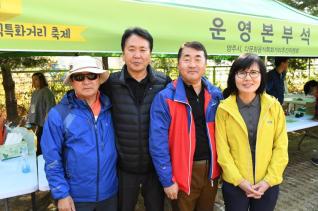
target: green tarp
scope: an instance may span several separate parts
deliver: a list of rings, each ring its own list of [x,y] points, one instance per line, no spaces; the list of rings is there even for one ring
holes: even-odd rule
[[[71,0],[0,0],[0,50],[4,56],[10,52],[23,52],[35,54],[43,54],[43,52],[59,54],[85,52],[100,54],[115,53],[121,52],[120,41],[123,31],[128,27],[139,26],[148,29],[154,38],[154,54],[175,54],[181,44],[187,41],[197,40],[206,45],[209,55],[236,55],[246,52],[252,52],[261,55],[282,55],[300,57],[318,57],[318,18],[303,13],[274,0],[146,0],[91,0],[87,1]]]

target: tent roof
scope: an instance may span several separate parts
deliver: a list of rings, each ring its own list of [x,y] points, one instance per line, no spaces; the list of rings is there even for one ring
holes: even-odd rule
[[[262,55],[276,56],[317,57],[318,53],[318,18],[301,12],[275,0],[140,0],[110,0],[104,1],[94,0],[78,2],[78,0],[62,0],[48,1],[44,4],[41,0],[12,0],[1,2],[0,15],[0,56],[24,55],[72,55],[86,53],[90,53],[94,55],[107,55],[121,52],[120,44],[122,32],[128,27],[139,26],[148,30],[154,37],[154,54],[176,54],[180,45],[186,41],[196,40],[202,42],[210,55],[238,55],[245,52],[255,53]]]
[[[252,16],[262,17],[274,19],[279,19],[294,22],[314,24],[318,24],[318,17],[313,16],[298,10],[283,3],[279,1],[273,0],[224,0],[220,1],[206,0],[196,1],[198,0],[187,0],[189,1],[179,0],[170,1],[162,0],[154,0],[151,2],[155,2],[160,4],[167,3],[171,5],[175,5],[194,8],[211,10],[234,13]],[[144,2],[149,2],[148,0]]]

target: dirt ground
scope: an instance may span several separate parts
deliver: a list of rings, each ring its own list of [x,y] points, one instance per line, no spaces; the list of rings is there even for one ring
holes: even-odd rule
[[[318,167],[313,165],[310,161],[310,157],[318,157],[318,139],[307,137],[301,146],[301,150],[297,150],[298,143],[304,132],[299,132],[289,133],[289,163],[284,175],[284,181],[280,186],[280,194],[275,211],[318,211]],[[9,209],[12,211],[27,211],[32,210],[31,201],[31,194],[15,197],[9,199]],[[36,192],[36,198],[37,210],[50,211],[57,210],[53,204],[49,194],[49,192]],[[216,200],[215,211],[224,210],[224,206],[220,189]],[[144,208],[142,198],[140,198],[136,207],[135,211],[144,211]],[[167,200],[165,206],[165,211],[170,211],[171,209]],[[3,200],[0,200],[0,211],[4,210],[4,205]],[[312,131],[316,134],[318,134],[318,126]]]

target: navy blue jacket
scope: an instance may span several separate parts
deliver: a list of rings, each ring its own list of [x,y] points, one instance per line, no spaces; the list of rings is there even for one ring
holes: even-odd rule
[[[63,98],[59,104],[51,109],[48,115],[47,121],[45,123],[41,140],[41,146],[45,162],[45,170],[52,195],[54,199],[60,199],[71,196],[75,202],[95,202],[107,199],[117,194],[118,188],[118,182],[116,169],[117,157],[113,126],[110,110],[111,106],[110,101],[107,97],[102,94],[100,95],[101,105],[101,111],[96,121],[92,111],[86,102],[77,98],[73,90],[70,90]]]
[[[279,100],[280,104],[283,104],[284,98],[284,93],[285,89],[284,86],[284,82],[286,74],[286,72],[279,74],[276,70],[275,68],[267,73],[267,85],[266,90],[268,94],[273,96]]]

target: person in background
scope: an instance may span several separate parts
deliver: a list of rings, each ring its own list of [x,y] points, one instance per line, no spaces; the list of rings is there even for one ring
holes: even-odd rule
[[[315,108],[314,115],[313,119],[317,121],[318,121],[318,81],[314,80],[309,80],[311,81],[306,82],[304,86],[304,91],[305,95],[311,95],[316,98]],[[318,158],[312,158],[311,160],[314,165],[317,166],[318,166]]]
[[[30,124],[34,127],[36,136],[37,136],[37,149],[36,154],[38,155],[42,154],[40,143],[45,119],[49,111],[55,104],[55,100],[54,96],[52,92],[48,87],[48,84],[46,79],[43,73],[37,72],[32,75],[32,86],[34,90],[31,97],[31,102],[26,122]]]
[[[267,81],[266,90],[268,94],[273,96],[279,100],[280,104],[283,104],[284,100],[285,85],[284,84],[285,79],[287,70],[288,68],[288,58],[286,57],[275,57],[275,68],[267,73]]]
[[[154,169],[148,148],[149,136],[149,112],[152,101],[156,93],[163,89],[171,79],[163,74],[154,70],[150,65],[153,46],[153,39],[151,35],[147,30],[138,27],[126,29],[123,34],[121,42],[122,56],[125,64],[120,72],[110,74],[109,78],[100,88],[101,92],[109,96],[113,105],[112,110],[116,135],[116,144],[119,155],[118,171],[119,175],[119,211],[134,211],[137,201],[140,190],[144,199],[144,203],[147,211],[162,211],[164,208],[164,193]]]
[[[5,137],[6,133],[5,125],[6,121],[6,118],[5,111],[1,111],[1,108],[0,111],[0,145],[4,144]]]
[[[222,189],[226,211],[248,211],[269,211],[274,210],[279,192],[279,185],[283,180],[283,174],[288,162],[288,138],[286,128],[285,114],[279,102],[273,97],[265,93],[266,75],[266,68],[263,62],[257,55],[249,54],[243,54],[236,59],[232,65],[227,82],[227,87],[223,92],[225,100],[221,101],[216,113],[216,141],[218,156],[218,161],[222,169],[223,186]]]
[[[151,107],[151,118],[149,148],[156,170],[167,197],[172,200],[172,206],[174,211],[195,211],[193,210],[204,211],[213,210],[215,197],[217,192],[220,171],[217,161],[217,156],[215,142],[214,122],[216,110],[220,100],[223,98],[220,90],[209,82],[204,76],[207,63],[207,53],[205,47],[199,42],[194,41],[192,42],[187,42],[180,47],[178,54],[178,69],[180,74],[179,78],[171,83],[163,90],[156,95]]]
[[[115,138],[111,114],[111,103],[108,97],[98,91],[100,84],[104,82],[108,75],[102,68],[102,61],[92,57],[86,56],[79,56],[74,59],[72,67],[66,76],[63,84],[70,84],[73,89],[67,92],[62,99],[60,103],[51,109],[44,126],[41,144],[45,166],[46,175],[50,188],[52,196],[57,202],[58,210],[63,211],[117,211],[117,195],[118,189],[117,166],[117,153],[115,145]]]

